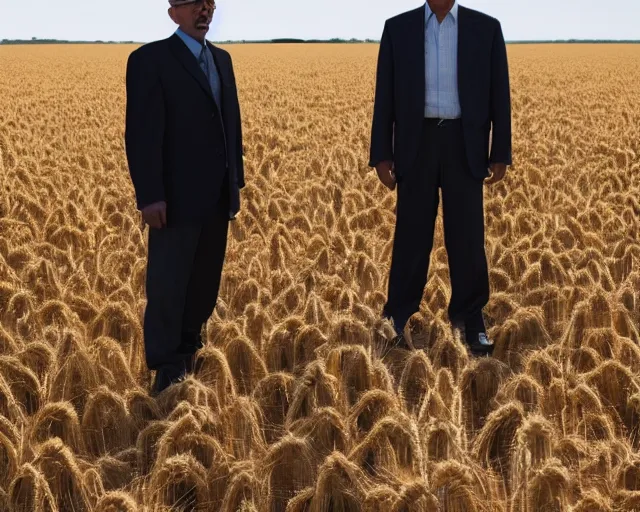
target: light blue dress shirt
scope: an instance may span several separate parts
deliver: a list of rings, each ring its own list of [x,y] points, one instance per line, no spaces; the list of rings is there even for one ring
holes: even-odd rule
[[[207,45],[198,41],[178,28],[176,33],[183,41],[194,55],[204,73],[207,77],[219,110],[221,110],[221,83],[212,53]],[[204,56],[202,54],[204,49]]]
[[[440,24],[426,1],[425,4],[425,82],[426,86],[425,97],[425,117],[435,118],[455,119],[461,117],[461,109],[458,92],[457,60],[458,46],[458,4],[456,0],[452,8]]]

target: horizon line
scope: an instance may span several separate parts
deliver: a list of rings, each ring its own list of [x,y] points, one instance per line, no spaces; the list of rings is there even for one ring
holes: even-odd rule
[[[318,39],[314,38],[310,39],[305,39],[289,37],[278,37],[280,38],[249,40],[245,39],[221,40],[207,40],[214,44],[282,44],[345,43],[380,44],[380,39],[360,39],[354,38],[348,39],[340,38]],[[5,39],[0,40],[0,45],[41,44],[146,44],[154,41],[114,40],[73,40],[52,38],[12,39]],[[581,39],[571,38],[569,39],[544,39],[506,40],[505,44],[539,44],[552,43],[556,44],[569,43],[607,43],[611,44],[640,43],[640,39],[601,39],[587,38]]]

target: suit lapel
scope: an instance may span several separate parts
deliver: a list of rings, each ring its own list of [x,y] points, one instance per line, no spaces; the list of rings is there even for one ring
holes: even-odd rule
[[[409,64],[415,71],[419,75],[415,81],[416,87],[415,94],[415,101],[419,106],[418,111],[424,112],[425,96],[425,5],[423,6],[415,10],[414,14],[411,18],[411,25],[408,31],[410,39],[408,47],[411,55]]]
[[[235,120],[234,115],[228,115],[234,111],[233,98],[233,94],[228,93],[234,84],[230,66],[228,64],[228,60],[224,55],[224,53],[209,42],[207,42],[213,56],[220,80],[221,108],[221,113],[225,135],[225,140],[228,145],[229,139],[235,132]]]
[[[470,17],[470,13],[464,6],[459,6],[458,11],[458,79],[459,98],[462,110],[464,111],[466,92],[470,82],[466,72],[470,67],[473,57],[473,39],[472,35],[473,21]]]
[[[213,101],[213,95],[207,79],[194,56],[184,43],[180,39],[175,33],[170,39],[170,46],[172,51],[176,57],[183,66],[193,77],[200,85]]]

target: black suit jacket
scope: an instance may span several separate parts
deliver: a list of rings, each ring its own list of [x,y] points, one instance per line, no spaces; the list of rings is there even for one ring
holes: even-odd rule
[[[127,96],[125,142],[130,174],[135,190],[137,207],[141,209],[152,203],[163,200],[167,202],[167,223],[200,221],[213,210],[221,197],[223,184],[228,183],[230,218],[234,218],[240,208],[240,191],[244,186],[244,176],[241,116],[232,61],[229,53],[207,42],[212,52],[222,84],[222,113],[217,107],[210,86],[195,57],[181,39],[175,34],[167,39],[144,45],[132,52],[128,59],[126,79]]]
[[[509,77],[506,47],[499,21],[478,11],[459,6],[458,23],[458,84],[466,151],[471,172],[480,179],[489,175],[488,169],[490,162],[512,164],[511,145],[511,111]],[[417,156],[424,116],[425,96],[425,6],[394,17],[386,21],[380,44],[369,165],[373,167],[385,160],[393,160],[398,182],[411,170]],[[489,141],[492,128],[491,150],[489,153]]]

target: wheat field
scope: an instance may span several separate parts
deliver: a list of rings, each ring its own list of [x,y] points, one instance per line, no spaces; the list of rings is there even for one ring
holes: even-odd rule
[[[207,345],[198,355],[198,372],[154,399],[149,396],[150,373],[145,369],[141,323],[145,302],[146,234],[136,209],[123,148],[126,58],[134,46],[73,46],[0,47],[0,510],[14,512],[143,512],[177,510],[284,512],[454,512],[627,511],[640,509],[640,45],[509,46],[515,162],[504,181],[485,191],[487,240],[492,296],[485,315],[496,347],[493,358],[472,359],[447,327],[446,306],[450,292],[446,254],[439,217],[429,281],[421,308],[409,324],[418,352],[382,351],[391,329],[378,318],[385,298],[393,235],[395,194],[385,189],[367,166],[377,45],[230,46],[238,81],[245,137],[247,186],[242,193],[243,211],[232,225],[219,303],[207,326]]]

